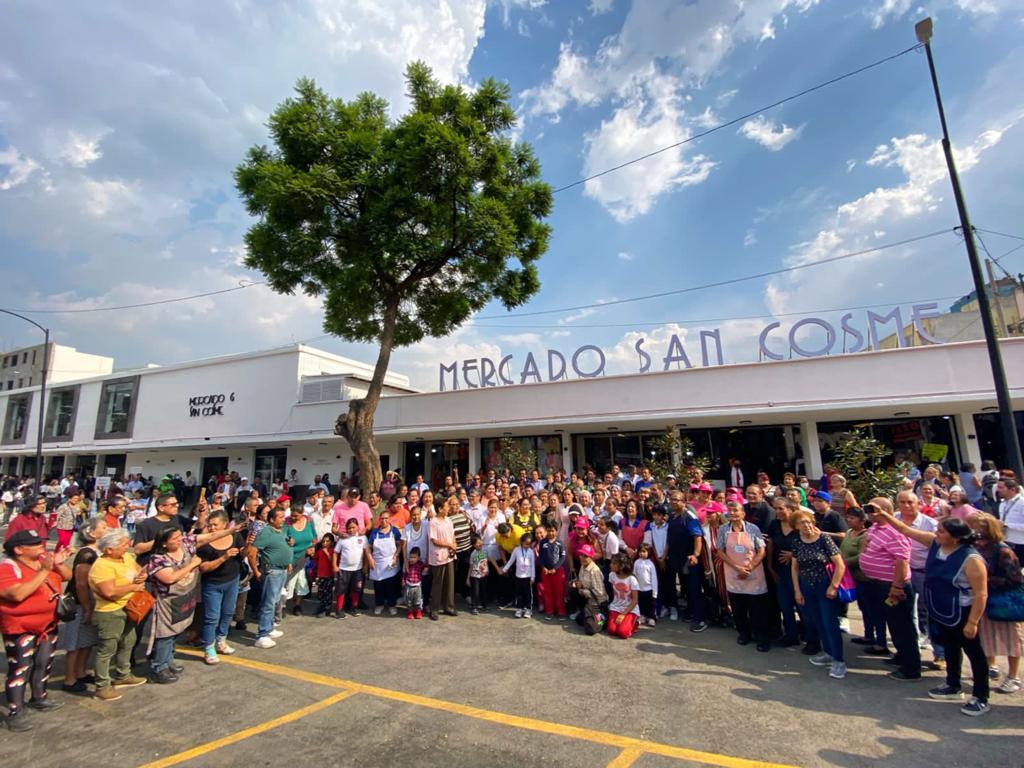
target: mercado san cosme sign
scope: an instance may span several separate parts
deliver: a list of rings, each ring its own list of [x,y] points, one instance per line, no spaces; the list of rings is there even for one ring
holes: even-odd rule
[[[860,323],[854,323],[854,312],[842,314],[837,327],[827,319],[811,316],[801,318],[793,324],[787,334],[780,331],[781,323],[777,321],[766,324],[759,333],[756,354],[758,360],[780,361],[795,356],[809,358],[826,356],[834,353],[841,334],[843,340],[838,351],[843,354],[880,349],[879,328],[894,323],[898,347],[906,347],[904,315],[899,306],[884,314],[866,310]],[[605,374],[606,354],[598,345],[586,344],[568,354],[550,348],[539,358],[529,351],[520,363],[510,354],[497,359],[482,357],[439,364],[439,391],[559,381],[571,378],[595,378]],[[645,347],[647,340],[641,337],[634,344],[638,374],[654,370],[667,371],[675,367],[694,368],[694,359],[703,367],[725,364],[720,328],[698,330],[696,337],[700,350],[691,357],[679,335],[672,335],[663,355],[656,355]],[[936,303],[924,303],[910,306],[910,318],[915,330],[927,343],[940,344],[946,340],[933,337],[924,326],[922,320],[941,316]]]

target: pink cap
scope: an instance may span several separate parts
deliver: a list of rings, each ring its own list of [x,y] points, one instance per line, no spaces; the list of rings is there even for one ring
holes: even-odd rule
[[[575,526],[577,529],[584,530],[589,528],[589,522],[585,517],[581,517],[576,521]]]
[[[710,493],[713,492],[713,488],[710,484],[705,482],[700,484],[696,489],[700,492],[706,492]]]
[[[595,554],[594,550],[592,546],[588,544],[583,544],[585,545],[580,546],[577,554],[580,556],[586,556],[590,558],[593,558]]]

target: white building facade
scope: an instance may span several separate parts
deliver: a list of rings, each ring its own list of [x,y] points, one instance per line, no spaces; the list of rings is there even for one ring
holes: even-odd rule
[[[652,439],[670,427],[693,440],[696,452],[708,455],[717,463],[716,477],[728,479],[728,458],[740,459],[748,480],[762,467],[776,479],[784,469],[819,477],[833,441],[854,426],[865,429],[891,446],[899,457],[918,462],[941,455],[950,467],[991,457],[999,463],[1002,453],[991,375],[983,342],[968,342],[823,357],[433,393],[414,392],[405,376],[390,373],[376,416],[376,438],[385,468],[398,469],[407,479],[423,473],[432,485],[457,468],[462,474],[496,463],[503,437],[512,437],[538,452],[538,463],[545,469],[638,465],[651,456]],[[139,472],[147,476],[190,472],[203,480],[224,468],[267,481],[296,469],[303,484],[326,472],[333,480],[355,469],[351,450],[332,431],[348,400],[364,394],[373,368],[301,344],[267,351],[122,372],[57,384],[47,395],[43,442],[44,474],[54,475],[73,470],[116,475]],[[36,427],[40,406],[37,387],[0,392],[0,416],[4,417],[0,454],[0,472],[33,475]],[[1024,339],[1008,339],[1001,344],[1020,431],[1024,398]]]

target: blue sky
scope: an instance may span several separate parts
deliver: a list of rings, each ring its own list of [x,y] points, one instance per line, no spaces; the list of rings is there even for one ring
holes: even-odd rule
[[[914,44],[913,23],[926,14],[935,18],[935,53],[969,206],[977,227],[1024,235],[1019,192],[1024,155],[1023,11],[1013,0],[942,0],[916,5],[904,0],[737,0],[544,2],[540,0],[399,2],[201,3],[174,4],[11,2],[0,8],[0,246],[4,307],[31,310],[105,307],[217,290],[260,278],[238,265],[247,221],[230,174],[250,144],[265,141],[265,118],[301,75],[314,76],[327,91],[346,98],[368,88],[391,100],[396,115],[405,109],[401,74],[408,60],[422,57],[442,79],[472,84],[490,76],[509,81],[520,120],[517,134],[535,146],[547,180],[556,188],[678,140]],[[518,312],[545,311],[689,287],[801,264],[956,226],[957,221],[937,139],[938,124],[923,52],[916,53],[555,197],[552,245],[540,264],[543,291]],[[425,388],[437,388],[439,360],[515,355],[596,344],[607,350],[609,373],[637,370],[634,342],[643,337],[658,369],[672,333],[681,336],[691,360],[699,361],[698,330],[719,328],[728,362],[756,359],[758,331],[775,318],[783,335],[802,312],[837,320],[844,308],[935,299],[944,307],[971,287],[962,244],[951,233],[912,245],[736,285],[609,307],[515,318],[494,307],[448,339],[429,340],[394,355],[392,367]],[[50,324],[59,342],[115,357],[118,367],[172,362],[268,347],[322,335],[320,303],[256,287],[216,297],[137,311],[34,316]],[[25,325],[2,319],[0,348],[35,342]],[[314,345],[371,362],[374,349],[318,337]],[[995,256],[1011,249],[1015,240],[985,236]],[[1003,262],[1011,272],[1024,271],[1024,250]],[[820,329],[800,335],[810,346],[820,339]]]

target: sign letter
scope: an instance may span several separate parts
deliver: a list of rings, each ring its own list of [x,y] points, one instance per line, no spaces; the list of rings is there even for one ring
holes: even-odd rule
[[[450,372],[452,379],[452,390],[458,390],[458,361],[454,361],[450,366],[445,366],[444,364],[440,364],[440,369],[439,373],[440,381],[440,390],[441,392],[445,391],[445,374]]]
[[[571,362],[574,372],[581,378],[594,378],[603,375],[606,361],[604,353],[602,349],[593,345],[583,345],[574,352]],[[578,360],[581,354],[588,350],[593,350],[598,356],[599,364],[593,372],[585,373],[581,371],[578,365]]]
[[[707,340],[712,338],[715,343],[717,361],[716,365],[723,366],[723,358],[720,333],[720,328],[713,331],[707,331],[703,330],[699,333],[702,351],[702,367],[709,367],[709,358]]]
[[[780,327],[780,322],[776,321],[765,326],[759,336],[759,349],[764,358],[772,360],[785,360],[784,356],[773,352],[768,349],[766,345],[767,335],[773,330]]]
[[[831,324],[821,318],[809,317],[800,320],[792,326],[789,335],[789,343],[792,350],[802,357],[817,357],[827,355],[832,351],[836,338],[836,333]],[[806,325],[816,325],[824,329],[826,333],[826,340],[823,348],[812,350],[807,350],[801,347],[796,339],[797,332]]]

